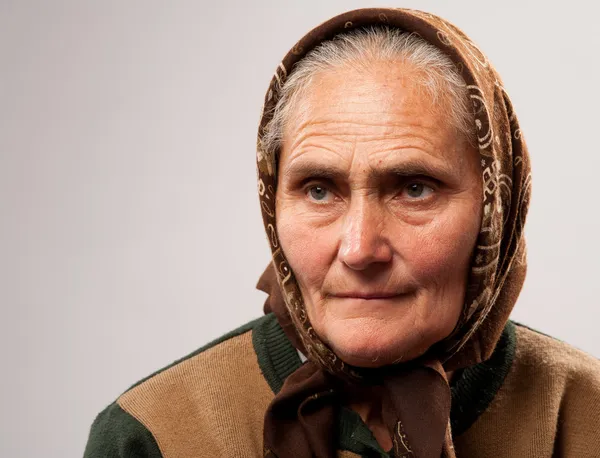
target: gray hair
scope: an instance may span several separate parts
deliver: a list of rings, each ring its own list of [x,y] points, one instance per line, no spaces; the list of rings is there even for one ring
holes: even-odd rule
[[[384,26],[378,26],[353,30],[336,36],[331,40],[325,41],[311,51],[295,65],[289,77],[279,89],[280,98],[273,110],[271,119],[265,127],[261,143],[262,150],[276,156],[282,144],[284,130],[292,112],[298,108],[316,75],[327,70],[342,68],[349,65],[367,70],[374,61],[386,61],[407,64],[411,67],[411,77],[426,94],[463,138],[472,146],[476,146],[476,138],[472,108],[469,100],[465,81],[450,58],[439,49],[415,34]]]

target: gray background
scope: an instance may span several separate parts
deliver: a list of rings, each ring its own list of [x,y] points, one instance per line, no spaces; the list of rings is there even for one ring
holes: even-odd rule
[[[264,92],[280,58],[300,36],[323,20],[350,8],[382,5],[367,1],[79,1],[0,1],[0,353],[0,457],[80,457],[94,416],[133,382],[225,332],[261,314],[264,295],[253,288],[269,258],[269,252],[260,217],[255,180],[255,131]],[[452,20],[478,43],[500,72],[520,118],[533,160],[533,199],[528,223],[529,275],[512,318],[556,336],[600,358],[600,343],[596,336],[600,282],[597,277],[600,254],[597,178],[600,162],[597,145],[600,68],[595,3],[568,1],[559,9],[546,2],[420,1],[392,4],[428,10]]]

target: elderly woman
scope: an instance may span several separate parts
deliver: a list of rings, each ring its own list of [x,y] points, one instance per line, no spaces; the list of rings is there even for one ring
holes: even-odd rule
[[[189,355],[131,387],[95,420],[86,451],[86,457],[390,457],[600,457],[600,362],[566,344],[507,320],[525,279],[524,223],[530,196],[530,160],[512,107],[498,75],[480,50],[458,28],[431,14],[399,9],[363,9],[342,14],[317,27],[298,42],[280,64],[268,90],[258,136],[258,192],[273,260],[257,286],[269,294],[264,316]]]

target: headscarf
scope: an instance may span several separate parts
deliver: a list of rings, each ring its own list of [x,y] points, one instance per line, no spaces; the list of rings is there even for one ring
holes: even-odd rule
[[[530,161],[515,113],[498,74],[478,47],[458,28],[442,18],[420,11],[404,9],[369,9],[350,11],[337,16],[314,28],[294,45],[277,68],[266,95],[259,127],[257,146],[258,188],[264,224],[272,254],[272,262],[261,276],[257,287],[269,294],[265,304],[265,312],[273,312],[294,345],[307,356],[308,361],[288,377],[265,413],[264,432],[265,456],[281,458],[335,457],[335,420],[341,405],[342,384],[377,384],[385,389],[386,396],[382,416],[391,436],[395,456],[423,458],[454,457],[449,418],[451,394],[446,372],[474,365],[490,358],[523,285],[526,271],[526,253],[523,228],[530,199]],[[385,25],[416,34],[448,55],[466,83],[473,110],[483,181],[482,220],[471,263],[463,310],[452,333],[415,360],[374,370],[367,370],[347,365],[320,339],[311,325],[298,284],[279,243],[275,213],[275,200],[277,180],[277,154],[262,148],[262,137],[280,95],[280,90],[296,62],[321,43],[351,29]]]

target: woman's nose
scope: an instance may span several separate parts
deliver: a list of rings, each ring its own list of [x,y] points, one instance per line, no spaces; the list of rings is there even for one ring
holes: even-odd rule
[[[353,270],[365,270],[372,264],[389,262],[392,258],[392,249],[385,235],[385,223],[383,210],[379,208],[376,202],[361,201],[352,203],[346,215],[342,229],[340,248],[338,254],[339,259]]]

